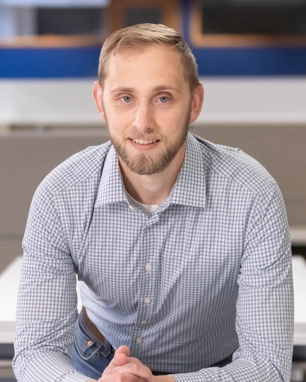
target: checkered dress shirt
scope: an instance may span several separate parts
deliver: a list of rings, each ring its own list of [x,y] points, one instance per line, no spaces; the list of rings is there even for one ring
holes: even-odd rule
[[[153,370],[173,374],[177,382],[208,382],[212,381],[237,382],[265,382],[290,381],[290,375],[293,341],[293,294],[290,239],[284,203],[276,182],[259,163],[240,150],[214,144],[188,133],[185,158],[177,179],[169,196],[150,217],[144,210],[130,202],[125,191],[115,150],[110,142],[99,146],[90,147],[68,159],[49,174],[38,187],[33,199],[23,242],[24,254],[18,301],[14,369],[20,382],[87,381],[87,377],[73,369],[70,360],[70,348],[74,338],[74,329],[77,317],[76,273],[81,283],[81,298],[90,318],[115,348],[124,344],[129,346],[132,354]],[[233,353],[233,362],[222,368],[209,367]]]

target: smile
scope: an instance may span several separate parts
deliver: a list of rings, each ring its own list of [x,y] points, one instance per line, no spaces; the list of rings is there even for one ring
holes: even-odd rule
[[[133,143],[134,142],[141,145],[145,145],[152,144],[157,142],[157,140],[151,140],[133,139]]]

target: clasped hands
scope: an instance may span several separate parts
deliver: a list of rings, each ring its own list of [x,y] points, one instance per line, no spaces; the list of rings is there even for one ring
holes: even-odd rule
[[[130,349],[126,346],[120,346],[116,351],[113,359],[108,366],[104,371],[101,377],[97,382],[174,382],[174,378],[170,376],[153,376],[151,370],[146,366],[142,362],[136,358],[130,356]],[[90,380],[87,382],[92,382],[95,380]]]

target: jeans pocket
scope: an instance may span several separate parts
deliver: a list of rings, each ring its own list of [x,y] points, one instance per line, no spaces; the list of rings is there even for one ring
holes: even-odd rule
[[[93,359],[97,355],[105,353],[104,345],[100,343],[94,338],[91,335],[84,326],[80,316],[79,317],[76,325],[75,334],[75,348],[78,354],[84,361],[88,361]]]
[[[99,379],[113,358],[114,354],[111,350],[111,345],[107,340],[104,346],[92,336],[84,325],[81,316],[79,316],[75,329],[75,339],[71,349],[71,361],[74,368],[92,379],[97,380]]]

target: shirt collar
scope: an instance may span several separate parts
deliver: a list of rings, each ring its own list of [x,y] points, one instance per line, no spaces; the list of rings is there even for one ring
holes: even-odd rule
[[[127,196],[122,177],[118,159],[116,152],[113,146],[111,146],[107,154],[102,171],[102,174],[96,202],[95,206],[98,207],[101,205],[120,202],[128,202]]]
[[[192,134],[188,133],[186,141],[186,151],[184,161],[174,186],[168,199],[170,203],[175,204],[187,205],[197,207],[205,207],[206,195],[206,182],[207,162],[210,161],[210,157],[204,153],[198,140]]]
[[[171,204],[176,204],[187,205],[197,207],[205,207],[206,195],[206,182],[205,184],[207,165],[199,141],[193,135],[188,133],[186,141],[186,151],[184,161],[174,186],[168,198],[163,204],[165,208]],[[95,206],[120,202],[128,202],[127,196],[122,177],[117,155],[113,146],[111,146],[108,152],[105,160],[96,202]],[[207,161],[210,157],[207,155]]]

